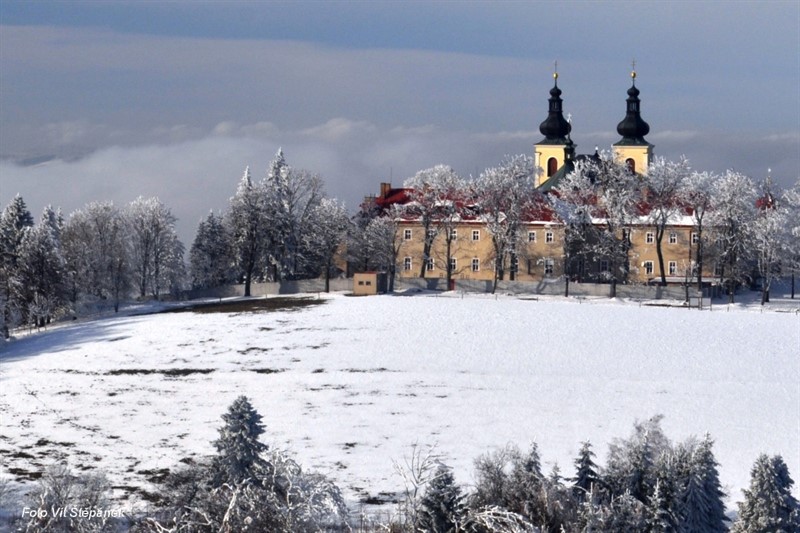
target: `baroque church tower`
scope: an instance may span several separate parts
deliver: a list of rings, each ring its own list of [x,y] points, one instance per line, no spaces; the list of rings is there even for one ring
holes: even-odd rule
[[[557,86],[558,75],[557,71],[553,74],[554,86],[550,91],[548,116],[540,125],[539,130],[546,137],[534,145],[535,166],[542,171],[536,177],[536,186],[543,190],[549,190],[564,175],[572,171],[575,160],[587,157],[599,158],[597,152],[592,156],[576,156],[573,142],[570,137],[571,125],[563,116],[563,102],[561,98],[562,91]],[[617,133],[623,137],[612,145],[613,155],[618,162],[626,164],[632,171],[642,174],[646,173],[652,159],[654,146],[645,140],[644,136],[649,133],[650,127],[641,117],[639,90],[635,85],[636,73],[633,69],[631,73],[632,85],[628,90],[626,114],[623,120],[617,125]]]
[[[534,163],[536,168],[542,169],[542,173],[536,177],[536,186],[538,187],[556,173],[564,164],[565,154],[564,150],[568,143],[568,136],[571,130],[571,124],[563,117],[563,102],[561,98],[562,91],[557,86],[558,74],[556,70],[553,75],[554,85],[550,92],[548,117],[540,124],[539,130],[546,137],[534,145]]]
[[[617,131],[623,138],[612,146],[615,159],[619,162],[627,164],[632,171],[642,174],[646,173],[653,156],[653,145],[647,142],[643,137],[649,133],[650,126],[641,118],[639,92],[635,85],[636,73],[635,68],[631,73],[632,85],[628,92],[626,117],[617,125]]]

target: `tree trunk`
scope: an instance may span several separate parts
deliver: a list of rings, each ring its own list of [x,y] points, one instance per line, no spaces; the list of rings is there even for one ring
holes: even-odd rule
[[[666,273],[664,267],[664,262],[662,246],[663,237],[665,232],[665,228],[656,228],[656,250],[659,266],[661,278],[661,286],[667,286],[666,277]]]
[[[325,270],[325,292],[328,293],[330,292],[330,272],[331,270],[330,265],[326,265]]]
[[[565,276],[565,292],[564,296],[567,297],[569,296],[569,288],[570,278],[568,274],[566,275]]]
[[[251,294],[251,282],[252,274],[251,270],[248,270],[245,274],[245,289],[244,296],[248,298]]]
[[[795,299],[795,272],[793,268],[791,276],[791,299]]]
[[[696,258],[697,278],[698,284],[697,286],[699,291],[702,291],[703,259],[703,247],[702,230],[699,226],[697,233],[698,238],[696,254]]]

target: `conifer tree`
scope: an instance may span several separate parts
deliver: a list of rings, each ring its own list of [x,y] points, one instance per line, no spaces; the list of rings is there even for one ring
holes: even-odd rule
[[[440,464],[421,501],[421,506],[417,526],[418,530],[431,533],[450,533],[456,531],[457,525],[465,511],[461,490],[456,484],[450,468],[443,464]]]
[[[222,415],[225,425],[219,429],[220,437],[213,443],[218,452],[213,461],[214,486],[220,486],[224,484],[238,485],[244,483],[260,483],[260,479],[268,470],[268,464],[262,454],[267,451],[267,446],[259,441],[259,437],[264,431],[261,415],[253,408],[248,398],[240,395],[229,408],[227,413]]]
[[[21,285],[18,274],[19,249],[25,234],[34,224],[33,218],[21,196],[17,195],[4,209],[0,217],[0,315],[0,328],[3,338],[8,338],[10,334],[9,328],[15,325],[22,303],[19,292]]]
[[[578,457],[575,461],[576,475],[573,479],[573,494],[578,501],[584,501],[587,495],[600,488],[601,484],[600,477],[597,471],[597,466],[592,459],[595,455],[589,442],[583,442]]]
[[[212,210],[206,218],[200,221],[195,239],[190,250],[190,262],[191,282],[193,288],[210,288],[217,287],[231,281],[233,261],[230,237],[221,216],[215,215]]]
[[[235,194],[230,200],[229,208],[226,218],[233,245],[235,263],[243,279],[245,287],[244,296],[251,296],[251,284],[260,267],[264,251],[266,223],[264,215],[264,202],[262,191],[252,183],[248,166],[245,171]]]
[[[785,463],[780,455],[769,457],[763,453],[756,461],[751,471],[751,479],[750,488],[744,490],[745,500],[739,504],[739,517],[731,530],[735,533],[791,533],[800,531],[800,505],[791,493],[793,483]]]
[[[725,495],[721,488],[717,468],[717,463],[712,451],[713,441],[710,436],[706,435],[705,439],[698,445],[691,456],[690,469],[680,499],[680,518],[679,523],[683,531],[695,531],[699,533],[721,533],[727,531],[725,509],[723,499]]]

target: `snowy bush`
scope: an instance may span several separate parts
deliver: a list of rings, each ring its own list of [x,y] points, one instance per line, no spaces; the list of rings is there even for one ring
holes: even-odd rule
[[[103,475],[76,475],[63,465],[53,465],[46,470],[37,487],[30,495],[29,508],[45,512],[28,513],[29,518],[22,525],[22,531],[33,533],[82,533],[116,531],[116,526],[111,518],[102,513],[108,508],[108,498],[110,487]],[[93,511],[97,514],[84,516],[74,511]]]

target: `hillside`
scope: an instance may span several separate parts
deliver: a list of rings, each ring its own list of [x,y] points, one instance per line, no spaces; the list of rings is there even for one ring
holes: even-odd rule
[[[339,295],[327,296],[319,305],[248,312],[244,308],[118,317],[56,328],[9,343],[0,357],[0,452],[6,459],[0,475],[27,482],[45,465],[62,458],[78,470],[106,470],[122,501],[136,503],[152,481],[185,458],[210,454],[222,413],[237,395],[246,394],[264,418],[268,445],[292,449],[304,466],[331,475],[352,502],[386,500],[404,487],[392,464],[409,456],[415,442],[423,448],[434,445],[461,483],[471,483],[472,462],[479,454],[511,442],[524,446],[534,439],[540,446],[546,472],[556,462],[567,477],[582,440],[591,441],[602,464],[611,439],[628,436],[634,422],[662,413],[664,430],[674,441],[711,432],[723,482],[735,501],[749,481],[749,470],[759,453],[782,454],[795,480],[800,476],[800,318],[796,313],[760,312],[715,307],[714,312],[629,305],[615,301],[535,300],[445,293],[352,298]]]

